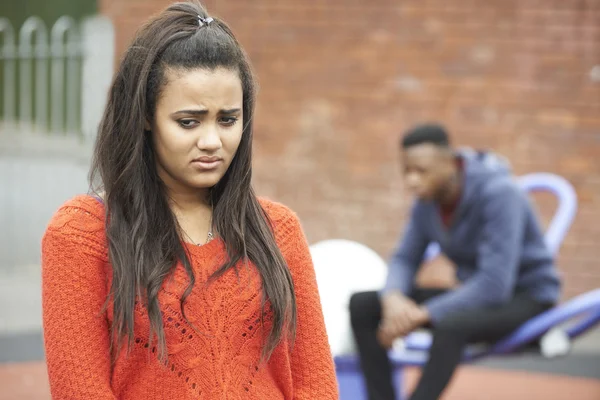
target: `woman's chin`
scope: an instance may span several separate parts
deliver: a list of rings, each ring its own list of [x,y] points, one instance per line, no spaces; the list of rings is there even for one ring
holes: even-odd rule
[[[222,176],[215,174],[206,174],[206,176],[201,177],[197,177],[189,182],[189,186],[195,189],[209,189],[216,185],[220,180]]]

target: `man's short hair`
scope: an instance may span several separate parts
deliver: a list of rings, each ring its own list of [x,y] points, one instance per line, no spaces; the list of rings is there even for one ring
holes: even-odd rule
[[[447,132],[441,125],[430,123],[426,124],[420,124],[408,130],[403,136],[401,142],[401,146],[403,149],[407,149],[413,146],[427,143],[446,148],[450,148],[450,140]]]

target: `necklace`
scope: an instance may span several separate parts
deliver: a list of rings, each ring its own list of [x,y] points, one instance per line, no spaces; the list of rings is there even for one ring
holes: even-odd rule
[[[214,236],[212,230],[212,225],[207,235],[207,239],[206,239],[205,243],[199,243],[195,242],[187,232],[182,228],[181,229],[185,235],[189,240],[191,243],[197,246],[201,246],[208,243],[214,239]]]
[[[205,242],[206,243],[198,243],[194,241],[191,237],[184,229],[180,227],[181,230],[193,245],[201,246],[208,243],[214,239],[213,229],[212,218],[212,213],[211,211],[211,216],[209,222],[209,229],[207,234],[207,238]]]
[[[211,200],[211,211],[209,223],[209,229],[207,234],[207,238],[205,244],[209,243],[212,239],[213,241],[213,222],[212,217],[213,219],[213,214],[212,197]]]

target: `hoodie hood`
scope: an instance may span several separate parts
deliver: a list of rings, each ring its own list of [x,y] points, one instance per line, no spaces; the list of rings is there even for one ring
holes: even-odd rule
[[[486,185],[495,181],[499,178],[510,179],[512,171],[509,161],[503,156],[493,152],[489,151],[476,150],[471,148],[461,148],[456,151],[458,157],[462,158],[464,169],[464,185],[459,208],[463,209],[473,201],[473,196],[482,191]]]
[[[476,150],[471,148],[461,148],[456,151],[457,155],[464,161],[466,175],[476,179],[487,179],[493,176],[503,176],[510,175],[512,172],[510,164],[507,158],[499,154],[489,151]]]

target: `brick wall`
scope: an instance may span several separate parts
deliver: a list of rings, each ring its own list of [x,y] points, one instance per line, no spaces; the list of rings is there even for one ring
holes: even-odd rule
[[[214,0],[205,2],[210,12],[228,20],[250,55],[261,83],[256,124],[255,180],[258,191],[286,203],[299,213],[311,242],[329,238],[347,238],[363,242],[387,257],[405,220],[407,202],[398,168],[397,140],[400,133],[414,123],[426,120],[440,120],[450,128],[457,144],[495,149],[510,158],[518,174],[542,171],[560,174],[572,182],[579,196],[579,213],[560,253],[559,265],[566,278],[566,297],[600,286],[600,253],[593,240],[600,237],[600,70],[600,0],[473,0],[447,1],[335,0],[271,1]],[[101,11],[115,21],[119,51],[123,50],[140,22],[169,3],[164,0],[100,0]],[[545,222],[551,217],[554,204],[553,199],[539,198],[539,208]]]

